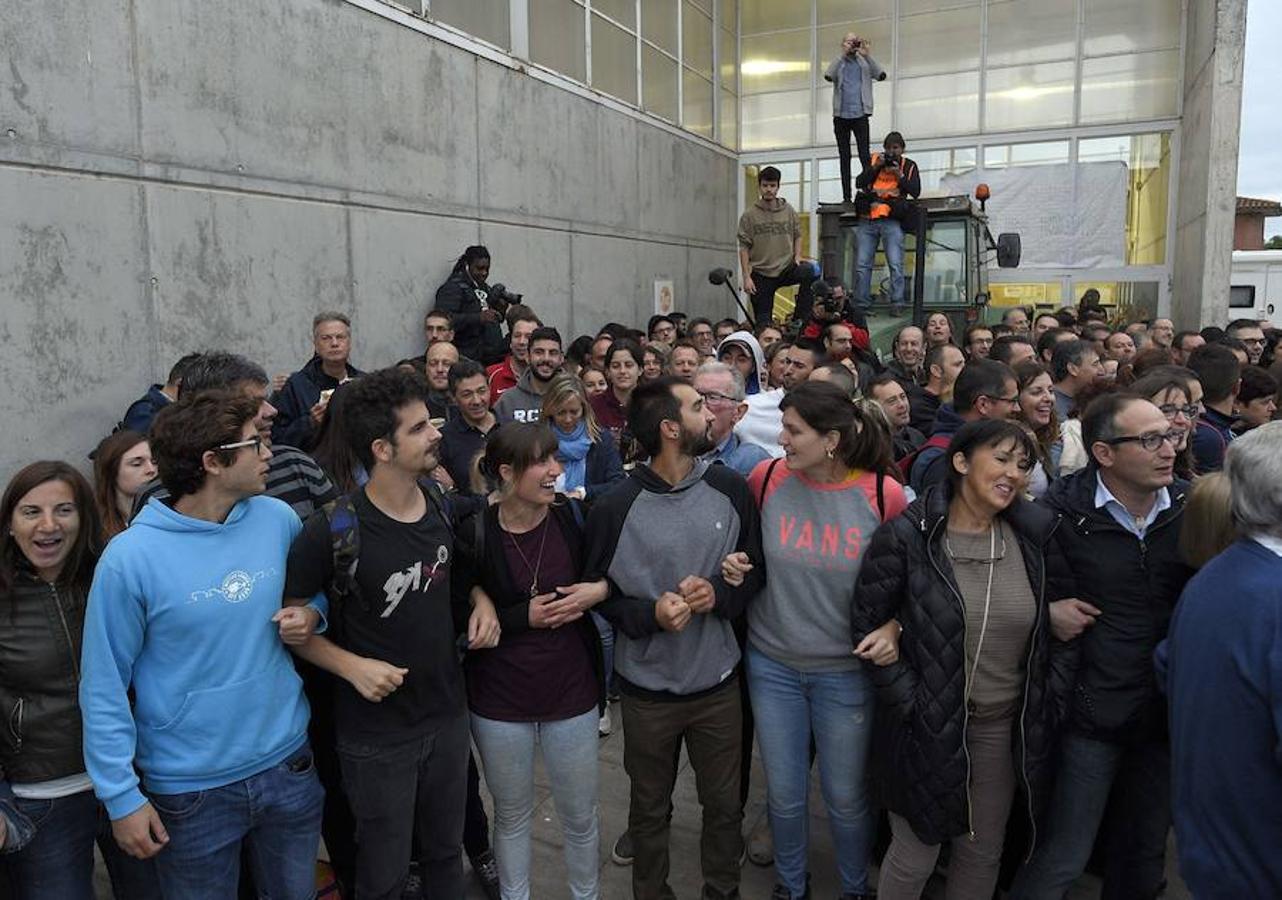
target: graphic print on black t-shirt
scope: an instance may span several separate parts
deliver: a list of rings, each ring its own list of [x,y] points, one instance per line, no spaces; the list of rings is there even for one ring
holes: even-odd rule
[[[355,576],[363,603],[351,598],[330,612],[338,645],[355,654],[409,669],[401,686],[379,703],[368,702],[348,683],[342,680],[334,698],[339,737],[383,744],[409,739],[430,729],[436,721],[460,714],[464,708],[463,680],[457,655],[451,605],[452,535],[431,503],[422,519],[413,523],[398,522],[383,514],[361,491],[355,501],[361,550]],[[310,597],[329,584],[333,563],[332,538],[323,511],[310,517],[289,551],[286,597]]]

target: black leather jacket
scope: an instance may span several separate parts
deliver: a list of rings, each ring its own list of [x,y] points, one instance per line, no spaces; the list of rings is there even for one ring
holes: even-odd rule
[[[965,612],[949,559],[942,547],[949,502],[944,488],[932,488],[898,517],[877,529],[858,577],[851,635],[855,646],[869,633],[894,617],[903,625],[899,662],[883,667],[866,664],[877,691],[877,710],[872,742],[872,784],[877,785],[886,806],[905,818],[922,841],[934,845],[970,831],[970,764],[965,742],[969,716],[965,704]],[[1051,768],[1060,724],[1065,718],[1072,681],[1074,648],[1052,638],[1047,603],[1070,596],[1071,576],[1053,535],[1059,523],[1050,512],[1018,499],[1002,516],[1018,540],[1037,607],[1027,658],[1019,721],[1013,731],[1013,752],[1026,815],[1035,824],[1049,793]]]
[[[0,717],[0,764],[6,781],[31,784],[84,772],[81,716],[78,698],[80,660],[87,595],[83,589],[53,586],[28,573],[20,572],[11,593],[0,600]]]

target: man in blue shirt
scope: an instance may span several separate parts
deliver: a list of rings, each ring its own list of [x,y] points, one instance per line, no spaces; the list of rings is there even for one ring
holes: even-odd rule
[[[709,461],[723,463],[746,477],[761,460],[772,458],[767,448],[743,440],[734,430],[735,425],[747,410],[743,380],[738,370],[720,362],[713,361],[701,365],[695,375],[694,388],[704,399],[705,405],[715,416],[710,437],[715,443],[715,448],[703,457]]]

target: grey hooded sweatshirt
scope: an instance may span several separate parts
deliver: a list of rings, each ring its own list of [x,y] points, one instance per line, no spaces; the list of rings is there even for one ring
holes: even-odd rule
[[[721,562],[728,553],[743,551],[757,564],[762,560],[758,513],[744,478],[727,467],[697,460],[688,477],[672,486],[647,466],[639,464],[626,481],[595,502],[586,521],[587,548],[584,581],[608,578],[610,595],[597,611],[618,628],[613,663],[623,692],[653,699],[686,698],[718,688],[735,674],[741,655],[732,625],[761,587],[758,564],[740,587],[729,586],[720,575]],[[678,584],[690,574],[708,579],[717,595],[713,610],[695,615],[681,632],[662,631],[655,617],[655,604],[663,592],[678,592]]]

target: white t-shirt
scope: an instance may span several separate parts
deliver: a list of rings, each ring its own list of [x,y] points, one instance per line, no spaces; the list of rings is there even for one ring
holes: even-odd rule
[[[782,429],[782,414],[779,405],[784,394],[783,387],[747,396],[745,402],[749,409],[735,427],[735,431],[743,441],[757,444],[767,450],[772,457],[782,457],[784,452],[779,442],[779,436]]]

